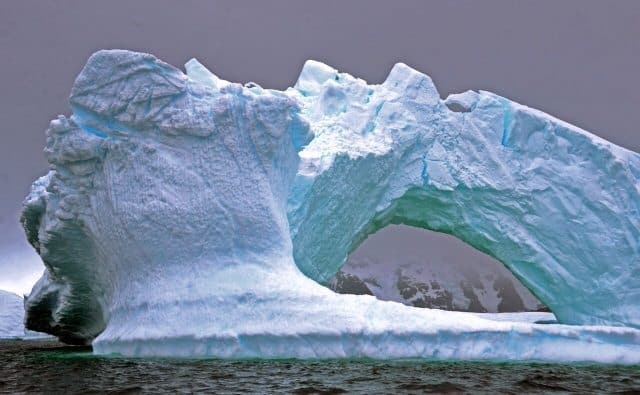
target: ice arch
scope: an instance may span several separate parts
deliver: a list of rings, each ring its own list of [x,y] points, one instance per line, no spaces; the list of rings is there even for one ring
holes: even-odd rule
[[[640,331],[631,328],[544,326],[521,322],[497,322],[469,314],[406,307],[361,296],[337,295],[308,278],[323,281],[341,265],[348,253],[369,233],[389,222],[402,222],[451,233],[503,260],[515,273],[525,268],[519,261],[531,258],[533,270],[521,277],[541,297],[549,289],[549,299],[567,301],[571,291],[578,315],[561,309],[565,322],[637,326],[637,211],[637,155],[546,116],[487,93],[470,93],[441,102],[429,78],[398,64],[382,86],[373,86],[314,62],[307,63],[295,88],[282,92],[224,82],[193,60],[186,65],[187,75],[149,55],[117,50],[94,53],[76,80],[70,98],[73,115],[51,121],[45,152],[51,167],[49,174],[34,183],[21,217],[28,237],[48,269],[25,302],[27,326],[75,342],[93,342],[95,352],[146,355],[245,357],[402,357],[587,360],[638,362]],[[547,233],[559,221],[545,208],[562,209],[560,220],[582,217],[580,225],[559,223],[562,236],[573,230],[591,243],[586,261],[549,259],[551,253],[562,253]],[[598,284],[590,277],[603,273],[593,260],[605,254],[616,259]],[[535,282],[537,273],[546,273],[563,284],[574,280],[573,288]],[[470,112],[452,112],[445,104],[458,101]],[[586,314],[584,295],[597,296]],[[586,254],[573,239],[568,252]],[[586,291],[576,283],[597,285],[597,292]]]
[[[301,165],[289,201],[289,215],[296,262],[305,274],[321,282],[330,278],[365,237],[390,223],[405,224],[453,235],[504,263],[564,324],[640,325],[640,235],[639,156],[539,111],[518,104],[488,92],[464,92],[442,101],[430,78],[402,64],[396,65],[382,85],[371,85],[316,62],[307,62],[294,89],[288,91],[301,102],[316,138],[300,153]]]

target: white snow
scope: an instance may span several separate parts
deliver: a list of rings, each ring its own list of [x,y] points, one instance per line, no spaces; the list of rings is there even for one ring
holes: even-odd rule
[[[115,50],[94,53],[75,82],[70,99],[73,115],[52,120],[45,149],[52,171],[35,183],[22,212],[26,233],[48,269],[26,301],[29,328],[50,332],[71,343],[92,342],[98,354],[242,357],[297,357],[450,358],[515,360],[590,361],[640,363],[640,273],[638,269],[638,156],[570,125],[487,92],[480,92],[471,112],[451,111],[440,98],[430,78],[402,64],[396,65],[383,85],[372,85],[316,62],[307,62],[295,87],[283,92],[224,82],[191,60],[185,74],[147,54]],[[403,223],[451,234],[500,260],[556,314],[559,324],[533,324],[516,317],[503,322],[473,314],[414,308],[365,296],[338,295],[316,283],[328,280],[365,237],[390,223]]]

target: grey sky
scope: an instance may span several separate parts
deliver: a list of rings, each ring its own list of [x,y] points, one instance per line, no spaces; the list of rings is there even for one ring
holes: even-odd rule
[[[450,93],[473,89],[486,89],[543,110],[630,149],[640,151],[640,112],[637,108],[640,97],[640,1],[439,1],[260,1],[46,1],[0,1],[0,85],[2,89],[0,111],[0,288],[17,283],[19,276],[41,270],[27,246],[17,223],[19,208],[32,180],[47,170],[43,154],[44,132],[50,119],[61,113],[68,114],[67,97],[75,77],[91,53],[102,48],[123,48],[149,52],[178,67],[194,56],[224,79],[241,82],[254,81],[265,87],[281,89],[293,84],[304,60],[314,58],[374,83],[382,81],[394,62],[402,61],[432,76],[443,97]]]

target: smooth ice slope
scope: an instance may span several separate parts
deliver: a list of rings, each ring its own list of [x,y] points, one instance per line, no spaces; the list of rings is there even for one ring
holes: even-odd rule
[[[283,92],[224,82],[193,60],[187,64],[187,75],[149,55],[117,50],[94,53],[75,82],[70,99],[73,115],[51,121],[45,150],[52,171],[35,183],[22,212],[26,234],[49,268],[26,301],[28,327],[52,333],[71,343],[93,342],[95,352],[147,355],[246,357],[405,357],[569,360],[640,363],[639,312],[637,155],[550,117],[491,94],[469,92],[442,102],[429,78],[399,63],[383,85],[371,85],[316,62],[307,62],[295,87]],[[485,319],[473,314],[414,308],[365,296],[337,295],[312,280],[327,281],[366,235],[393,221],[451,233],[503,261],[565,323],[611,325],[593,326],[546,325]]]

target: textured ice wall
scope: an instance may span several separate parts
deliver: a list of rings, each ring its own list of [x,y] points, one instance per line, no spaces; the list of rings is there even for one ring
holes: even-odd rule
[[[92,340],[111,322],[136,319],[135,311],[157,310],[159,317],[137,317],[141,326],[163,327],[171,307],[185,312],[193,302],[193,314],[214,308],[215,303],[204,297],[224,286],[243,288],[223,275],[238,276],[238,281],[250,281],[251,276],[278,276],[282,260],[291,260],[291,245],[286,217],[286,194],[297,168],[296,148],[308,141],[308,127],[296,116],[297,104],[283,93],[255,92],[234,83],[221,92],[189,78],[176,69],[148,55],[121,51],[105,51],[94,54],[75,82],[70,101],[74,116],[51,121],[45,152],[53,170],[34,184],[22,217],[30,241],[38,250],[48,270],[27,300],[27,326],[57,335],[66,342],[80,343]]]
[[[337,295],[310,279],[325,281],[340,267],[348,253],[368,234],[393,221],[451,233],[501,260],[557,314],[559,322],[638,326],[637,203],[637,155],[542,114],[488,93],[467,93],[441,101],[429,78],[399,63],[384,84],[375,87],[316,62],[307,63],[295,88],[280,92],[221,81],[194,60],[187,64],[187,75],[149,55],[122,51],[101,51],[93,55],[75,82],[70,99],[73,117],[53,120],[48,131],[46,152],[52,171],[34,184],[22,217],[26,232],[48,269],[27,300],[27,325],[74,343],[94,341],[95,352],[134,355],[211,355],[227,357],[338,357],[347,356],[639,361],[640,330],[602,326],[582,327],[493,321],[469,314],[412,308],[363,296]]]

